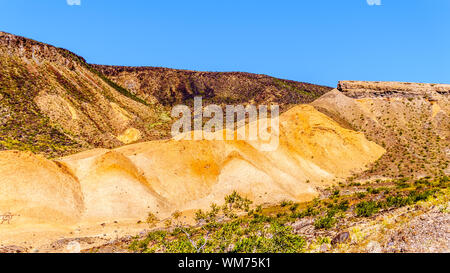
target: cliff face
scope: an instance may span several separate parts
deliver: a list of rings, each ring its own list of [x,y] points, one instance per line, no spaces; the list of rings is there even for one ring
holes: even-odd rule
[[[401,97],[410,98],[419,97],[434,98],[438,95],[450,95],[450,84],[439,84],[417,83],[395,82],[378,82],[356,81],[340,81],[338,85],[337,89],[345,94],[346,96],[354,98],[383,97]]]
[[[226,104],[267,104],[276,103],[280,105],[282,110],[288,109],[290,105],[311,102],[318,97],[332,89],[328,87],[274,78],[265,75],[237,72],[203,72],[151,67],[127,67],[94,65],[95,68],[122,86],[149,102],[157,102],[167,106],[182,103],[190,103],[195,96],[203,96],[205,103]]]

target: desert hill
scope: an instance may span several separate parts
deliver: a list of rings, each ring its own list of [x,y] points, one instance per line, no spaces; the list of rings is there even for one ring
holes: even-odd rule
[[[69,51],[22,37],[0,32],[0,150],[27,150],[50,157],[58,157],[93,148],[113,148],[133,142],[169,138],[171,119],[169,114],[173,103],[188,103],[192,95],[201,94],[220,104],[235,101],[254,103],[263,103],[278,102],[286,106],[301,102],[310,102],[332,88],[281,80],[261,75],[195,72],[184,72],[167,69],[150,70],[154,79],[145,75],[138,89],[124,82],[124,87],[133,87],[129,90],[120,85],[121,81],[114,82],[103,73],[116,69],[90,65],[81,57]],[[232,94],[226,94],[225,89],[234,90]],[[133,71],[141,68],[126,68]],[[278,85],[279,90],[272,93]]]
[[[312,103],[314,107],[338,121],[342,126],[362,132],[371,140],[386,148],[387,153],[363,175],[364,177],[375,176],[389,177],[439,175],[445,172],[449,173],[450,151],[450,85],[390,82],[369,82],[345,81],[339,83],[338,88],[324,95]]]
[[[386,152],[380,146],[367,140],[364,135],[344,128],[311,106],[301,104],[280,115],[280,144],[274,152],[260,151],[258,143],[240,140],[212,141],[162,140],[128,145],[113,150],[97,149],[65,157],[52,161],[28,152],[6,151],[0,153],[0,189],[0,211],[9,211],[20,216],[20,223],[36,224],[44,221],[49,224],[97,223],[103,221],[142,219],[150,212],[165,218],[176,210],[182,211],[208,208],[211,202],[219,202],[227,195],[236,190],[260,204],[279,202],[285,200],[308,201],[319,195],[316,187],[324,187],[363,170]],[[30,186],[39,190],[30,190]]]
[[[262,104],[269,105],[274,103],[280,105],[282,111],[288,109],[292,105],[308,103],[325,93],[331,90],[331,88],[312,84],[274,78],[264,75],[239,72],[204,72],[154,67],[133,67],[92,65],[99,71],[118,84],[125,87],[133,93],[149,102],[158,101],[161,105],[190,104],[195,96],[202,96],[206,104]]]

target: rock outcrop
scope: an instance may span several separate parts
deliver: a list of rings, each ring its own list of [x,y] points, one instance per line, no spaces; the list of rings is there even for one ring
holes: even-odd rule
[[[340,81],[338,85],[337,89],[345,94],[346,96],[354,98],[395,97],[403,97],[407,98],[424,97],[431,99],[435,99],[436,95],[450,95],[450,84],[440,84],[418,83],[396,82],[379,82],[357,81]]]

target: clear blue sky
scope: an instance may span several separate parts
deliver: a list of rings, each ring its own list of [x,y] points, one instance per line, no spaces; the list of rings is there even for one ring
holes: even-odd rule
[[[66,0],[0,0],[0,30],[31,38],[71,50],[93,63],[138,66],[155,66],[208,71],[242,71],[266,74],[277,77],[332,86],[336,86],[338,80],[370,80],[450,83],[450,0],[381,0],[381,6],[369,6],[366,0],[280,0],[276,1],[256,0],[182,0],[178,1],[128,0],[81,0],[81,5],[68,5]]]

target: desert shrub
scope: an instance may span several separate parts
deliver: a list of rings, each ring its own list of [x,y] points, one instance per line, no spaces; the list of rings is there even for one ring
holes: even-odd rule
[[[181,211],[180,213],[177,209],[175,212],[173,212],[171,216],[176,220],[178,220],[181,215]]]
[[[414,191],[410,192],[408,198],[410,201],[410,203],[415,203],[420,201],[424,201],[426,200],[437,191],[435,190],[429,190],[422,192],[418,191]]]
[[[293,204],[293,201],[288,200],[284,200],[282,201],[281,201],[280,205],[281,207],[285,207],[289,206]]]
[[[340,195],[340,191],[337,189],[336,189],[332,192],[332,196],[330,197],[338,197]]]
[[[273,219],[269,216],[264,215],[256,213],[252,215],[253,219],[252,217],[251,222],[253,224],[258,223],[269,222]]]
[[[258,205],[255,210],[255,212],[260,213],[262,212],[262,206],[260,205]]]
[[[208,222],[208,220],[207,213],[200,209],[196,211],[195,215],[195,219],[197,223],[201,223],[203,221]]]
[[[337,221],[338,220],[334,217],[339,210],[338,207],[332,207],[332,208],[328,210],[325,216],[319,217],[315,220],[314,225],[315,228],[318,229],[329,229],[333,227],[336,223]]]
[[[337,221],[333,216],[328,215],[321,217],[317,218],[315,222],[314,223],[314,227],[317,229],[329,229],[333,227]]]
[[[443,176],[439,178],[437,182],[438,186],[442,188],[446,188],[450,186],[449,184],[450,182],[450,177],[446,176]]]
[[[327,237],[319,237],[316,239],[316,243],[319,245],[325,244],[329,244],[331,243],[331,239]]]
[[[156,215],[150,212],[147,217],[146,222],[147,223],[151,226],[155,226],[159,220],[156,216]]]
[[[304,210],[298,210],[299,204],[286,201],[285,210],[275,206],[275,211],[269,208],[263,212],[262,206],[258,207],[241,214],[237,213],[246,211],[251,201],[234,192],[225,198],[226,203],[223,207],[212,204],[210,210],[205,211],[199,210],[196,214],[196,219],[201,222],[200,226],[192,227],[185,227],[178,224],[173,230],[150,232],[144,240],[136,238],[129,246],[130,250],[137,252],[170,252],[179,253],[212,252],[262,253],[273,252],[304,252],[306,244],[304,238],[294,232],[290,224],[298,218],[317,216],[314,222],[314,229],[330,229],[336,226],[340,218],[345,216],[350,206],[350,202],[342,197],[324,200],[314,199]],[[381,209],[411,205],[417,202],[426,200],[440,190],[439,186],[448,188],[449,177],[442,177],[431,181],[428,185],[423,179],[416,183],[408,183],[403,178],[400,183],[406,183],[408,188],[416,186],[414,190],[402,190],[391,188],[393,194],[389,196],[387,187],[380,187],[376,190],[385,193],[386,199],[382,201],[361,200],[355,207],[355,214],[359,217],[369,217],[375,214]],[[176,211],[171,217],[175,220],[180,217]],[[369,192],[373,193],[375,189],[367,189],[364,196]],[[151,220],[157,218],[149,214]],[[233,213],[235,217],[226,217]]]
[[[236,242],[232,252],[241,253],[292,253],[303,252],[306,242],[303,237],[295,234],[290,226],[284,226],[276,222],[273,222],[267,232],[267,236],[255,235],[248,237],[239,238]]]
[[[160,244],[165,242],[167,236],[167,232],[159,230],[160,231],[156,231],[149,233],[145,239],[140,241],[139,240],[135,240],[130,244],[129,249],[135,252],[147,252],[147,253],[156,251],[155,250],[155,248],[151,248],[155,245]]]
[[[360,217],[369,217],[378,212],[379,208],[377,202],[371,201],[364,201],[357,204],[355,210],[357,216]]]
[[[360,199],[364,199],[362,198],[366,197],[367,194],[364,192],[358,192],[357,194],[356,192],[356,196]]]
[[[382,205],[382,206],[386,208],[393,207],[402,207],[408,205],[410,201],[406,198],[401,196],[388,196],[386,200]]]
[[[345,201],[341,201],[337,206],[338,209],[345,212],[346,211],[348,210],[349,206],[349,201],[347,200],[343,200]]]
[[[225,197],[225,204],[222,209],[226,214],[234,209],[241,210],[248,212],[249,208],[252,203],[252,201],[247,198],[245,198],[240,195],[235,191],[232,194]]]
[[[376,188],[368,187],[367,190],[368,193],[371,194],[376,194],[380,193],[380,190]]]
[[[276,214],[276,218],[280,218],[287,215],[287,214],[283,212],[279,212]]]
[[[191,253],[196,252],[196,250],[190,241],[186,238],[181,237],[180,239],[165,242],[164,247],[164,251],[168,253]],[[201,240],[197,243],[200,244],[205,242]],[[153,251],[145,251],[148,252],[154,252],[152,248],[151,250]]]
[[[290,209],[290,211],[294,213],[297,209],[298,209],[299,205],[298,203],[295,203],[291,205],[289,209]]]
[[[312,206],[308,206],[306,209],[301,212],[301,217],[314,216],[318,214],[319,212]]]
[[[401,179],[400,179],[396,181],[395,182],[395,183],[397,187],[398,188],[402,189],[403,188],[408,188],[409,186],[408,182],[407,184],[408,178],[403,178]]]

